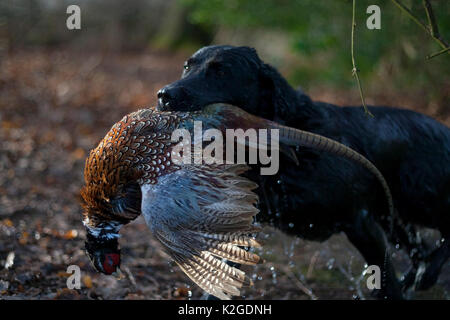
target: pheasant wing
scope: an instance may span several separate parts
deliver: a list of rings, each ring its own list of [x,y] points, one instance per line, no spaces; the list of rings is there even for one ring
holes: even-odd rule
[[[251,191],[258,185],[239,175],[248,169],[245,165],[206,165],[204,166],[184,166],[179,170],[159,178],[157,184],[142,185],[142,212],[151,231],[167,250],[169,254],[186,274],[205,291],[221,299],[230,299],[231,296],[240,295],[240,288],[245,285],[250,285],[251,281],[244,272],[227,264],[225,260],[252,265],[260,262],[259,256],[246,250],[247,247],[259,247],[259,243],[252,237],[260,229],[253,224],[253,219],[259,210],[254,206],[258,200],[256,194]]]

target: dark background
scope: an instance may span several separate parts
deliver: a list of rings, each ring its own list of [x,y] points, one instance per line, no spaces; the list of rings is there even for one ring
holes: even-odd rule
[[[94,272],[82,250],[84,238],[78,192],[83,183],[84,157],[125,113],[156,105],[156,90],[178,78],[181,73],[183,61],[200,47],[212,43],[254,46],[265,61],[277,67],[294,87],[301,86],[313,99],[342,104],[360,104],[359,94],[352,74],[350,46],[352,1],[282,0],[207,0],[138,0],[134,1],[104,0],[63,1],[59,0],[8,0],[0,2],[0,298],[67,299],[105,298],[116,299],[173,299],[198,298],[202,294],[168,259],[141,219],[125,227],[122,233],[123,263],[127,278],[120,281]],[[449,125],[450,59],[447,53],[428,60],[424,57],[441,49],[432,38],[416,25],[389,0],[381,1],[357,1],[356,58],[367,103],[400,106],[425,113]],[[343,235],[336,235],[323,244],[290,238],[268,227],[262,236],[268,238],[262,255],[268,263],[247,270],[255,280],[255,287],[243,290],[246,298],[255,299],[371,299],[362,274],[365,262]],[[448,299],[450,290],[450,263],[446,264],[436,287],[426,292],[409,293],[409,298]],[[433,0],[432,3],[441,35],[450,39],[450,2],[443,0]],[[81,266],[83,279],[80,291],[66,289],[67,266],[72,264]],[[366,7],[375,3],[381,7],[381,30],[367,30]],[[68,30],[66,9],[72,3],[81,7],[81,30]],[[426,17],[421,1],[403,0],[404,4],[425,23]],[[393,247],[394,257],[399,274],[407,268],[407,256]],[[432,244],[440,235],[430,230],[421,230]]]

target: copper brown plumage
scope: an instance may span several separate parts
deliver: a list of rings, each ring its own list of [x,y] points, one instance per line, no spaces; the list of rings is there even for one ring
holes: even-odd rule
[[[251,280],[240,270],[226,264],[223,259],[243,264],[255,264],[262,261],[255,253],[246,251],[242,247],[259,247],[254,235],[260,230],[252,223],[258,211],[256,204],[258,199],[253,190],[258,186],[241,175],[249,168],[242,164],[210,164],[172,163],[172,153],[175,142],[171,141],[172,132],[181,127],[192,131],[194,121],[202,121],[205,129],[216,128],[223,132],[228,128],[281,129],[280,141],[290,146],[303,145],[344,156],[360,163],[374,173],[381,183],[385,183],[384,178],[369,161],[354,151],[334,141],[302,131],[280,126],[272,122],[249,115],[237,107],[223,104],[216,104],[206,108],[202,112],[184,113],[157,112],[147,109],[130,114],[114,125],[98,146],[90,154],[86,162],[85,173],[86,186],[82,190],[84,213],[84,221],[87,231],[86,249],[97,270],[111,275],[120,265],[120,253],[117,240],[120,226],[134,219],[141,213],[155,236],[180,267],[196,284],[209,293],[223,299],[239,294],[242,286],[251,284]],[[386,184],[386,195],[391,202],[389,189]]]
[[[89,156],[86,160],[84,176],[86,186],[82,188],[81,193],[83,199],[84,214],[89,216],[91,226],[95,226],[96,217],[100,216],[105,219],[132,220],[140,214],[140,208],[129,207],[124,210],[115,210],[112,200],[126,196],[123,189],[131,180],[140,184],[157,182],[157,177],[164,172],[170,172],[180,168],[171,163],[169,149],[172,144],[169,133],[164,133],[164,131],[176,126],[182,117],[171,114],[154,114],[150,109],[145,111],[125,116],[122,120],[115,124],[95,149],[90,152]]]

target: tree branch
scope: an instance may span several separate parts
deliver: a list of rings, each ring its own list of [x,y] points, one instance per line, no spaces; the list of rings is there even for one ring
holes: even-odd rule
[[[352,74],[356,79],[360,95],[361,100],[365,111],[366,115],[373,117],[373,115],[368,109],[366,105],[364,96],[360,80],[358,75],[358,71],[355,60],[354,53],[354,37],[356,24],[355,21],[355,4],[356,0],[353,0],[352,24],[351,39],[351,52],[352,64],[353,68],[352,70]]]
[[[447,47],[447,48],[440,50],[440,51],[433,54],[428,55],[426,58],[429,59],[433,58],[437,56],[447,52],[450,51],[450,47]]]
[[[438,38],[440,37],[437,24],[435,19],[432,7],[429,1],[427,0],[423,0],[423,5],[425,9],[425,10],[429,24],[432,36]]]
[[[393,3],[406,14],[418,25],[426,31],[443,49],[447,49],[449,46],[447,42],[439,35],[437,27],[431,5],[427,0],[423,0],[426,12],[427,12],[427,16],[430,22],[430,27],[427,26],[417,17],[405,6],[401,2],[397,0],[392,0]],[[435,56],[438,54],[433,54],[431,56]],[[446,51],[450,54],[450,51]],[[437,53],[441,54],[442,52]]]

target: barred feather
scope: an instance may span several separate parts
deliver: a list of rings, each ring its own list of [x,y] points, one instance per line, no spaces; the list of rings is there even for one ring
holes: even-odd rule
[[[257,254],[247,251],[243,248],[257,247],[261,246],[252,235],[261,229],[253,223],[254,217],[258,212],[256,207],[257,197],[251,190],[256,186],[235,174],[245,172],[247,167],[242,165],[238,166],[221,165],[204,167],[184,166],[178,171],[167,175],[160,178],[160,183],[153,185],[146,185],[142,187],[143,200],[142,210],[147,222],[157,238],[167,248],[168,252],[180,267],[189,277],[193,281],[205,291],[222,299],[228,299],[232,296],[240,294],[240,287],[253,284],[244,272],[226,264],[224,259],[241,264],[252,265],[263,262]]]
[[[240,289],[244,286],[248,286],[253,284],[251,280],[246,276],[244,272],[236,268],[230,266],[223,261],[218,259],[205,250],[200,256],[195,256],[193,259],[185,261],[179,261],[175,260],[182,270],[200,287],[207,292],[214,295],[219,298],[227,300],[231,298],[231,296],[240,296]]]

